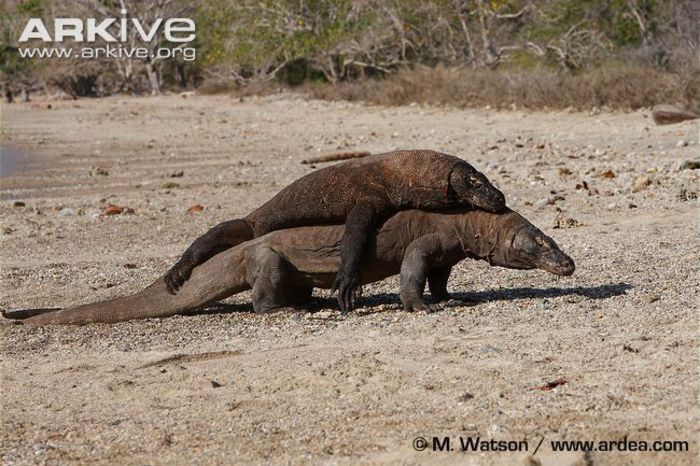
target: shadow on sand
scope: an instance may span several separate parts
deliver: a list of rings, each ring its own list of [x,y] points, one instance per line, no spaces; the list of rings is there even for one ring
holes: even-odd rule
[[[499,289],[468,293],[451,293],[452,299],[473,304],[507,300],[556,298],[566,296],[580,296],[593,300],[605,299],[626,294],[633,286],[627,283],[618,283],[584,287],[565,287],[531,288],[524,287]],[[186,315],[200,315],[239,312],[252,312],[252,304],[236,304],[214,303],[203,309],[187,312]],[[396,305],[402,304],[397,293],[381,293],[365,297],[361,302],[361,306]],[[332,297],[314,297],[309,303],[303,306],[303,310],[315,312],[325,309],[337,309],[337,301]]]
[[[565,287],[531,288],[524,287],[499,289],[468,293],[455,293],[451,295],[453,299],[471,304],[508,300],[553,298],[567,296],[580,296],[593,300],[605,299],[626,294],[632,285],[625,283],[618,283],[584,287]],[[230,304],[218,302],[207,305],[206,307],[181,313],[183,315],[194,315],[225,314],[237,312],[252,312],[252,304]],[[399,295],[395,293],[381,293],[366,297],[362,301],[362,305],[366,306],[389,305],[400,305]],[[303,309],[307,311],[315,312],[325,309],[334,309],[338,306],[334,297],[315,297]],[[59,308],[44,308],[7,311],[1,311],[4,317],[10,319],[22,319],[38,314],[60,310]],[[463,305],[457,302],[456,306]]]

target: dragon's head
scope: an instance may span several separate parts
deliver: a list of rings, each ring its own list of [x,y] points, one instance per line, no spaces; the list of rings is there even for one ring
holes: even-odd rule
[[[526,225],[517,230],[513,237],[507,255],[509,268],[531,269],[538,268],[560,276],[571,276],[575,270],[575,264],[572,258],[563,252],[553,240],[533,225]]]
[[[449,195],[461,204],[464,204],[483,209],[490,212],[498,212],[505,208],[505,197],[485,176],[469,164],[465,162],[461,162],[454,167],[449,176]]]

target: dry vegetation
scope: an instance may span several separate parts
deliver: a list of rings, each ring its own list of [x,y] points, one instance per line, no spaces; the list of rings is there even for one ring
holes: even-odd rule
[[[367,80],[345,83],[334,86],[321,84],[307,86],[308,92],[317,99],[363,101],[385,105],[403,105],[415,102],[462,107],[489,106],[497,108],[563,109],[570,108],[581,110],[596,108],[635,109],[648,107],[665,102],[675,102],[687,107],[696,107],[700,100],[700,68],[690,69],[686,75],[679,75],[639,66],[622,65],[599,68],[580,75],[567,75],[544,69],[530,70],[498,70],[438,67],[433,69],[425,68],[403,71],[383,80]]]
[[[110,95],[115,93],[146,94],[197,89],[202,94],[233,92],[240,95],[265,95],[283,88],[301,89],[320,99],[364,101],[391,105],[419,102],[460,106],[592,109],[598,107],[633,109],[671,102],[700,111],[700,64],[698,58],[700,8],[695,0],[541,0],[400,0],[380,1],[334,0],[214,0],[187,2],[183,0],[136,1],[78,0],[33,0],[24,2],[6,2],[0,10],[2,29],[0,53],[0,80],[12,93],[24,89],[40,89],[73,97]],[[135,18],[150,26],[157,17],[191,16],[197,23],[196,60],[124,58],[86,62],[78,59],[19,59],[17,38],[28,17],[43,17],[49,24],[55,16],[118,17],[122,6]],[[147,45],[149,49],[175,47],[160,36]],[[139,45],[136,37],[130,36],[128,46]],[[61,47],[81,47],[66,41]]]

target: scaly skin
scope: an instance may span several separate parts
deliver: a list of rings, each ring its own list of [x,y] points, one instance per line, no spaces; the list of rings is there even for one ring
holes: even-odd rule
[[[410,209],[443,210],[457,207],[472,206],[496,213],[505,207],[504,195],[491,184],[487,178],[462,159],[432,151],[416,150],[374,155],[345,162],[312,172],[289,185],[269,201],[247,216],[219,224],[194,241],[165,276],[166,287],[173,295],[187,281],[194,268],[222,251],[272,231],[301,226],[345,223],[345,228],[340,248],[341,262],[333,288],[338,290],[338,301],[343,312],[354,308],[360,281],[361,259],[366,250],[369,233],[383,221],[397,211]]]
[[[144,290],[127,297],[26,317],[32,311],[19,311],[3,314],[9,318],[21,318],[21,322],[34,325],[53,324],[83,324],[93,322],[113,323],[126,320],[175,315],[252,288],[253,307],[258,312],[305,303],[309,299],[313,288],[331,288],[341,260],[343,226],[312,226],[275,231],[237,246],[217,255],[194,270],[190,279],[175,296],[168,292],[164,280],[160,279]],[[574,271],[574,262],[552,240],[517,213],[506,209],[501,214],[496,214],[475,210],[464,210],[447,213],[426,212],[414,210],[399,212],[387,220],[378,231],[371,234],[361,273],[361,284],[371,283],[401,273],[400,297],[406,310],[431,310],[422,298],[426,279],[436,300],[448,299],[446,285],[451,267],[466,257],[485,260],[492,265],[518,269],[542,269],[558,275],[571,275]]]

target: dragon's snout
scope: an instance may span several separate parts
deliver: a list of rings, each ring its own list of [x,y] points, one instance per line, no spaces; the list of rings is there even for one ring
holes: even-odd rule
[[[564,276],[570,276],[574,273],[575,269],[575,263],[570,257],[566,256],[558,261],[549,271],[557,275]]]

